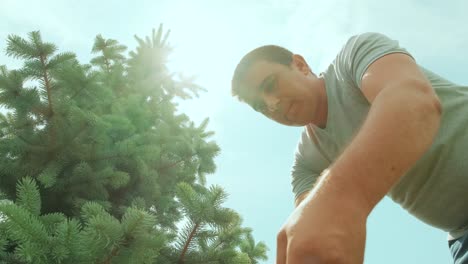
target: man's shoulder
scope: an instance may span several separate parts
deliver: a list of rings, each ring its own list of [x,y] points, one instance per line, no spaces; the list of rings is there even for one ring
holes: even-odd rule
[[[351,52],[356,50],[356,47],[358,47],[362,45],[371,44],[376,44],[380,42],[382,42],[395,41],[385,34],[377,32],[364,32],[356,34],[349,36],[342,48],[341,52],[347,51]]]
[[[362,76],[369,65],[381,57],[391,53],[404,53],[412,57],[412,55],[404,48],[400,46],[399,41],[385,34],[377,32],[364,32],[350,36],[336,57],[334,62],[337,73],[339,73],[342,78],[351,80],[357,84],[360,83]]]

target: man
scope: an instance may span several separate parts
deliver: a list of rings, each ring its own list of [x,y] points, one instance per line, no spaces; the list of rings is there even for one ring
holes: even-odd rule
[[[263,46],[250,52],[242,58],[235,71],[232,82],[233,95],[274,121],[289,126],[305,126],[298,146],[292,172],[292,185],[296,200],[296,208],[280,230],[277,242],[277,264],[329,263],[363,263],[364,255],[367,217],[379,201],[387,195],[413,215],[424,222],[449,233],[449,246],[456,263],[468,263],[468,164],[466,160],[468,147],[468,87],[455,84],[418,65],[412,55],[395,41],[380,33],[364,33],[350,38],[327,69],[317,76],[302,57],[278,46]]]

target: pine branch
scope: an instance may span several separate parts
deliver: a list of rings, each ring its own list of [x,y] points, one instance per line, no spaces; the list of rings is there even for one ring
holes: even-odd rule
[[[160,173],[166,171],[166,170],[176,166],[181,163],[186,161],[197,155],[197,153],[195,153],[190,156],[185,157],[188,159],[182,159],[178,161],[162,167],[157,168],[158,173]]]
[[[7,44],[6,55],[9,56],[16,58],[31,59],[35,58],[36,56],[36,52],[35,50],[27,41],[20,37],[16,35],[9,35],[8,37]]]
[[[46,59],[42,53],[40,56],[40,61],[43,68],[43,76],[46,88],[48,100],[49,106],[48,104],[49,110],[49,115],[53,115],[54,111],[53,112],[51,93],[51,86],[49,78],[47,71],[46,63]]]
[[[82,91],[86,88],[88,87],[84,86],[82,88],[77,91],[71,96],[69,100],[71,101]]]
[[[45,150],[45,146],[39,145],[40,144],[35,144],[26,139],[20,135],[18,134],[16,134],[16,138],[17,137],[29,145],[30,148],[35,150],[38,151],[43,151]]]
[[[145,226],[145,214],[136,210],[129,208],[125,214],[122,219],[122,223],[124,226],[124,240],[119,244],[122,245],[128,245],[134,237],[132,234],[135,232],[144,232],[138,229]],[[121,248],[120,245],[119,247],[115,247],[107,257],[101,264],[110,264],[113,257],[118,255]],[[137,217],[132,218],[132,214],[136,214]]]
[[[17,185],[17,199],[16,203],[21,206],[27,210],[32,214],[39,217],[41,210],[41,201],[39,191],[35,181],[29,177],[24,177]]]
[[[113,155],[103,156],[94,158],[86,159],[82,160],[85,161],[100,161],[109,159],[118,158],[123,158],[127,156],[120,154],[114,154]],[[185,161],[183,160],[176,162],[177,164],[172,164],[166,167],[172,167],[176,165],[179,163]],[[166,169],[168,168],[164,168],[162,169]]]
[[[94,158],[82,160],[87,162],[92,161],[90,162],[95,161],[100,161],[110,159],[117,158],[121,158],[125,157],[119,154],[117,154],[113,155],[105,156]]]
[[[198,227],[200,226],[200,222],[197,222],[193,229],[192,230],[185,244],[182,252],[179,259],[178,264],[184,264],[185,262],[185,255],[188,249],[189,245],[191,242],[194,236],[197,231]]]
[[[120,250],[120,247],[115,247],[103,262],[100,263],[105,264],[109,264],[113,263],[111,261],[113,257],[117,256]]]
[[[106,68],[107,73],[110,73],[110,64],[109,60],[105,57],[104,56],[104,61]]]
[[[215,250],[224,243],[227,242],[225,240],[221,239],[217,240],[220,241],[216,244],[217,245],[213,247],[213,250]]]
[[[79,130],[75,132],[75,134],[70,138],[70,142],[74,141],[74,140],[80,136],[90,128],[89,123],[86,122],[81,125]],[[57,149],[61,149],[65,147],[65,144],[59,148]]]
[[[51,86],[48,74],[47,75],[46,59],[44,56],[44,54],[40,54],[40,61],[42,65],[43,71],[43,76],[46,89],[47,93],[48,103],[48,109],[47,118],[52,117],[54,114],[52,98],[51,91]],[[51,145],[53,149],[56,143],[55,141],[56,139],[56,133],[55,128],[52,124],[50,135],[50,142],[49,142]]]
[[[44,121],[42,120],[38,120],[31,122],[32,121],[28,121],[21,125],[15,127],[11,127],[11,125],[7,123],[8,127],[9,125],[10,127],[7,129],[11,131],[7,133],[1,135],[1,137],[5,137],[16,133],[17,131],[15,130],[19,130],[25,128],[29,126],[33,126],[38,124]]]

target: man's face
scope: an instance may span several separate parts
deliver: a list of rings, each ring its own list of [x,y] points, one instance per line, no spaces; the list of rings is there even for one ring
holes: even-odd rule
[[[319,98],[318,90],[314,88],[314,76],[301,56],[294,55],[292,63],[290,67],[280,64],[264,61],[259,61],[252,65],[245,77],[244,84],[244,89],[246,89],[246,97],[247,101],[256,111],[260,112],[269,118],[281,124],[292,126],[303,126],[311,123],[314,119],[317,112],[317,107]]]

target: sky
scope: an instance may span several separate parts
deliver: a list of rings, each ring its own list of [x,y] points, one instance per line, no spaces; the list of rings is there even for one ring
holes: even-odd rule
[[[466,70],[468,66],[468,30],[466,20],[467,1],[458,0],[444,1],[415,1],[401,0],[383,1],[361,0],[346,1],[326,0],[190,1],[186,0],[130,1],[70,1],[48,0],[34,1],[0,0],[0,63],[14,69],[21,66],[18,61],[5,56],[6,38],[10,33],[25,37],[29,31],[40,30],[44,40],[56,43],[61,51],[74,51],[82,63],[88,63],[92,55],[90,51],[96,34],[117,40],[132,50],[136,45],[133,35],[146,36],[161,23],[170,31],[169,43],[175,48],[168,64],[171,71],[197,76],[196,82],[207,90],[199,98],[180,102],[179,111],[185,113],[198,124],[207,116],[211,119],[208,128],[216,133],[213,139],[221,146],[221,154],[216,158],[217,172],[208,176],[208,184],[220,184],[230,195],[225,205],[242,214],[244,226],[252,227],[255,239],[266,243],[269,248],[267,264],[275,262],[277,232],[294,208],[290,174],[293,156],[302,128],[286,127],[272,122],[230,96],[230,82],[235,66],[244,54],[260,45],[273,44],[283,46],[304,57],[314,72],[320,73],[332,60],[347,39],[354,34],[370,31],[379,32],[399,41],[416,59],[419,64],[454,82],[467,85],[468,81]],[[453,263],[446,241],[447,234],[427,225],[413,217],[388,198],[384,198],[373,211],[368,219],[365,264]]]

